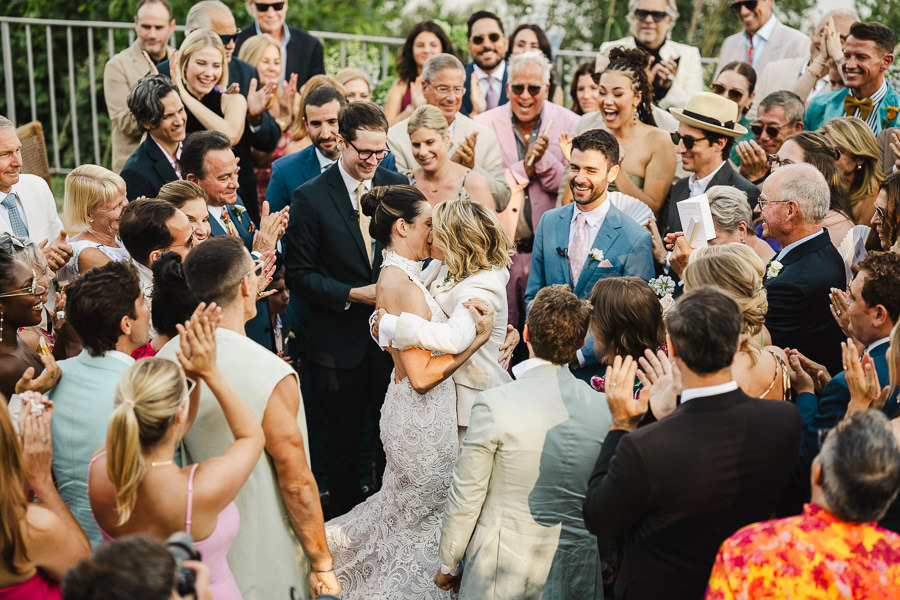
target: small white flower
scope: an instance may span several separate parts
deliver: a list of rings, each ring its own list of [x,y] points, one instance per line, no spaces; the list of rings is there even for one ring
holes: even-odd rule
[[[769,261],[769,263],[766,274],[767,279],[771,279],[777,276],[783,268],[783,264],[776,260]]]
[[[288,331],[286,337],[288,339],[295,339],[296,337],[293,331]]]
[[[603,251],[597,248],[590,249],[589,256],[591,262],[595,261],[600,262],[604,260],[604,255]]]
[[[450,289],[455,286],[456,282],[454,275],[452,273],[448,272],[443,280],[438,284],[435,287],[437,291],[445,291]]]
[[[246,211],[246,208],[242,206],[238,205],[233,205],[232,208],[232,212],[234,212],[236,217],[241,218]]]
[[[671,297],[675,289],[675,282],[671,277],[663,275],[657,278],[653,278],[648,282],[650,286],[660,299]]]

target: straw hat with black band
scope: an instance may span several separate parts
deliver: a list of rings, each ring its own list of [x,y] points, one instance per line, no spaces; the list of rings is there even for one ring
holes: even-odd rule
[[[747,134],[747,129],[738,123],[740,117],[738,105],[731,100],[709,92],[700,92],[693,96],[684,109],[671,108],[670,113],[679,121],[695,128],[729,137],[739,137]]]

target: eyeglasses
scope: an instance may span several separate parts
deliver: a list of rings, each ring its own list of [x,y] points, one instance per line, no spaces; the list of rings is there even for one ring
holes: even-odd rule
[[[883,222],[884,222],[885,218],[885,209],[880,207],[876,206],[874,216],[879,220]]]
[[[534,97],[540,94],[544,87],[540,85],[532,85],[514,84],[510,84],[509,87],[513,95],[519,96],[523,94],[526,88],[530,96]]]
[[[645,21],[648,17],[652,17],[654,22],[659,23],[669,16],[665,11],[652,11],[640,9],[636,9],[634,12],[634,16],[636,20],[640,22]]]
[[[270,8],[276,11],[280,11],[285,7],[285,2],[263,3],[255,2],[254,4],[258,12],[263,13],[267,12]]]
[[[726,97],[736,103],[740,103],[743,99],[745,95],[743,91],[736,88],[728,88],[719,83],[712,83],[710,86],[712,93],[721,96]]]
[[[740,13],[742,8],[747,8],[748,11],[755,11],[758,5],[758,0],[744,0],[740,1],[734,2],[730,5],[732,11],[738,14]]]
[[[237,37],[241,34],[242,29],[237,29],[235,33],[231,34],[218,34],[224,46],[229,45],[233,41],[235,41]]]
[[[780,167],[795,164],[794,162],[789,159],[783,159],[779,157],[775,154],[769,154],[767,157],[767,161],[770,171],[773,171]]]
[[[248,276],[253,272],[258,278],[263,275],[265,267],[265,259],[261,258],[254,261],[251,267],[242,277],[242,279]]]
[[[347,143],[356,151],[360,160],[366,161],[373,156],[379,161],[383,160],[392,152],[388,148],[376,151],[370,150],[360,150],[351,142],[347,139]]]
[[[764,125],[758,122],[750,124],[750,129],[756,138],[759,139],[764,132],[768,137],[773,139],[778,137],[780,130],[787,126],[787,125],[780,126],[780,127],[772,125]]]
[[[34,269],[32,269],[32,283],[28,286],[0,294],[0,298],[6,298],[27,295],[40,296],[47,292],[47,287],[37,284],[37,277]]]
[[[472,36],[471,41],[473,45],[480,45],[484,42],[486,37],[491,43],[497,43],[500,39],[502,37],[500,33],[492,32],[486,36],[482,35],[476,35]]]
[[[451,93],[451,92],[457,95],[463,95],[466,89],[462,86],[455,86],[439,85],[435,86],[429,83],[430,86],[438,93],[442,95],[446,95]]]
[[[683,136],[676,132],[672,132],[671,136],[673,143],[677,146],[681,142],[684,146],[686,150],[692,150],[696,143],[704,140],[709,141],[708,137],[702,137],[696,138],[688,136]]]
[[[761,211],[766,205],[776,203],[789,203],[791,200],[767,200],[760,198],[758,201],[758,205]]]

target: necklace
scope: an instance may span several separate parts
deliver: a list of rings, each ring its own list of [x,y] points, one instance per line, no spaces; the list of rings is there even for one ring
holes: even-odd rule
[[[151,462],[150,465],[152,467],[163,466],[170,465],[174,463],[174,459],[169,459],[171,460],[163,461],[159,461]]]

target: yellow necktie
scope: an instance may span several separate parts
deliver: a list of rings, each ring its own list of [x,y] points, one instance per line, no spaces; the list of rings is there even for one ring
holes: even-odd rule
[[[361,182],[356,188],[357,196],[357,204],[359,217],[358,221],[368,259],[369,265],[372,266],[372,239],[369,230],[370,218],[362,213],[361,199],[367,192],[366,186]]]
[[[852,94],[848,92],[844,100],[844,108],[846,116],[855,116],[856,109],[859,109],[860,113],[860,118],[865,121],[871,113],[873,108],[873,101],[871,97],[862,100],[858,100],[852,96]]]

